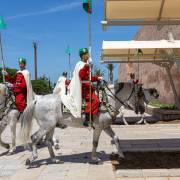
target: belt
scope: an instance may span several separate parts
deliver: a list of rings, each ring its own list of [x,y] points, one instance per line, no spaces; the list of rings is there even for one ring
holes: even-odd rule
[[[90,83],[90,81],[88,80],[83,80],[82,83]]]

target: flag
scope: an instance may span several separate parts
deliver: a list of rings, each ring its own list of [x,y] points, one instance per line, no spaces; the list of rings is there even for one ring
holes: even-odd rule
[[[87,13],[92,14],[92,0],[83,0],[83,8]]]
[[[71,50],[69,46],[68,46],[65,51],[66,53],[66,54],[70,55],[71,54]]]
[[[6,29],[7,27],[7,26],[3,18],[1,16],[0,19],[0,29]]]

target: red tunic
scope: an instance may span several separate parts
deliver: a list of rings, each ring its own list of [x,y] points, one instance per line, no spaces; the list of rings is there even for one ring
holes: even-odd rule
[[[91,112],[93,115],[97,114],[99,110],[99,106],[100,102],[96,94],[95,95],[95,90],[93,86],[88,82],[83,82],[84,81],[89,81],[89,76],[90,72],[89,68],[90,69],[88,64],[86,64],[79,72],[80,79],[82,80],[82,98],[84,98],[86,101],[86,107],[84,111],[84,112],[90,114],[90,85],[91,87]],[[98,77],[96,76],[92,76],[91,79],[92,82],[94,82],[98,81]]]
[[[66,88],[70,83],[71,81],[67,79],[66,78],[65,84]]]
[[[17,108],[19,112],[23,112],[26,107],[27,103],[26,104],[27,92],[26,82],[22,73],[15,73],[17,74],[13,77],[9,76],[9,75],[5,77],[6,81],[7,81],[13,84],[13,91],[15,95],[16,105]]]

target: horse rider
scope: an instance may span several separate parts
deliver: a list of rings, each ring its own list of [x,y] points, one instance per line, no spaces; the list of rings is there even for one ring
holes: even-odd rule
[[[98,82],[96,81],[102,80],[102,77],[95,76],[91,76],[91,81],[90,83],[89,81],[90,79],[90,68],[89,59],[90,57],[89,52],[87,48],[81,48],[79,51],[79,55],[81,59],[80,62],[82,64],[80,69],[79,70],[79,77],[82,84],[82,99],[85,99],[86,103],[86,105],[85,109],[83,113],[83,116],[85,116],[85,119],[83,123],[84,126],[89,126],[89,118],[90,112],[92,115],[92,119],[94,114],[95,116],[99,111],[99,107],[100,103],[99,99],[95,93],[95,88],[94,88],[91,82],[93,82]],[[91,95],[90,92],[90,87],[91,89]],[[91,98],[91,104],[90,101],[90,96]]]
[[[2,72],[5,76],[5,78],[6,82],[10,82],[6,85],[10,88],[11,88],[15,95],[15,102],[17,110],[21,113],[23,112],[27,105],[28,105],[33,101],[34,95],[32,88],[32,86],[30,78],[30,74],[28,70],[26,68],[26,59],[24,58],[20,58],[18,59],[19,65],[20,70],[16,72],[15,76],[13,77],[12,77],[8,74],[6,70],[2,70]]]

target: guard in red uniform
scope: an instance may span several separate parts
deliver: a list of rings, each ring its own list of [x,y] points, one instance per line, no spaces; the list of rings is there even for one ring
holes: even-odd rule
[[[88,126],[89,124],[89,118],[90,110],[92,115],[96,115],[97,114],[99,110],[99,106],[100,102],[96,94],[95,95],[95,90],[94,88],[89,81],[90,79],[90,66],[88,62],[88,61],[90,57],[89,53],[87,48],[84,48],[79,50],[79,54],[81,58],[81,62],[82,61],[85,63],[83,67],[79,71],[79,76],[82,83],[82,98],[86,100],[86,107],[84,111],[85,115],[85,120],[83,124],[85,125],[83,126]],[[103,79],[101,78],[103,77],[94,76],[91,77],[91,82],[95,82]],[[91,88],[91,95],[90,92],[90,86]],[[91,97],[91,104],[90,101],[90,95]]]
[[[27,103],[26,104],[27,92],[27,88],[25,79],[22,73],[18,72],[16,74],[14,77],[12,77],[5,71],[4,70],[5,79],[6,81],[12,84],[11,87],[15,95],[15,100],[16,106],[19,112],[23,112],[26,107]],[[19,66],[21,70],[24,70],[26,65],[26,60],[24,58],[20,58],[19,61]]]

